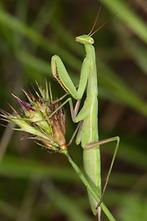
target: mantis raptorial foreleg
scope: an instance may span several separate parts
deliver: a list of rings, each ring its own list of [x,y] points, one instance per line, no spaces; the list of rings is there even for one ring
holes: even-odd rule
[[[66,69],[62,61],[59,56],[55,55],[54,55],[51,60],[51,67],[53,75],[61,85],[66,92],[71,94],[71,96],[77,100],[80,100],[82,97],[84,93],[87,83],[89,72],[89,66],[90,68],[89,62],[86,58],[84,59],[81,70],[80,78],[78,90],[77,90],[68,74]]]

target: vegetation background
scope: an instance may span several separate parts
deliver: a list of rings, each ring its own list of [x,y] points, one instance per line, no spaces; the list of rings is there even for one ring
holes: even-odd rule
[[[109,21],[100,31],[94,35],[98,70],[99,94],[99,127],[100,139],[117,135],[121,136],[121,143],[115,164],[104,199],[105,203],[110,207],[115,217],[120,221],[130,221],[147,220],[147,169],[147,119],[147,39],[147,0],[101,0],[101,12],[97,27]],[[16,105],[11,93],[23,97],[22,88],[29,89],[37,82],[44,84],[44,79],[48,79],[52,84],[54,98],[60,97],[64,92],[58,84],[52,78],[50,70],[50,60],[52,55],[57,54],[61,56],[71,74],[72,79],[77,83],[84,54],[82,46],[75,43],[74,37],[84,33],[88,33],[92,26],[99,6],[98,2],[94,0],[80,0],[76,1],[66,0],[0,0],[0,7],[0,108],[10,111],[8,103]],[[76,175],[64,157],[57,154],[51,154],[26,138],[27,136],[19,132],[13,132],[11,124],[6,127],[1,127],[0,154],[0,221],[43,221],[50,220],[86,221],[95,220],[90,211],[86,191]],[[102,148],[102,156],[103,178],[108,170],[114,146],[108,145]],[[70,148],[71,153],[77,163],[82,166],[82,149],[73,144]],[[75,127],[67,115],[67,139],[68,141]],[[44,189],[44,183],[47,183],[47,189]],[[66,114],[69,111],[67,106]]]

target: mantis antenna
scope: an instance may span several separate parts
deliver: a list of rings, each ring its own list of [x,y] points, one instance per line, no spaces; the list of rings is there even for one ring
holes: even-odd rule
[[[97,23],[100,16],[101,10],[101,5],[99,2],[99,7],[97,12],[96,17],[94,21],[93,25],[89,33],[88,32],[88,36],[92,37],[90,36],[92,36],[97,32],[103,28],[109,21],[109,20],[103,23],[102,25],[95,29],[96,25],[96,23]]]
[[[107,24],[108,24],[109,21],[104,22],[100,27],[99,27],[89,35],[90,34],[88,34],[90,37],[94,35],[95,33],[99,31]]]
[[[99,2],[99,7],[97,13],[92,27],[88,35],[91,36],[92,32],[93,32],[97,22],[100,16],[101,8],[101,4]]]

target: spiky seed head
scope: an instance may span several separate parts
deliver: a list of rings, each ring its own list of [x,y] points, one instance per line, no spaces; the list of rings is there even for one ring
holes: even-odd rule
[[[15,95],[13,95],[20,106],[21,110],[19,114],[15,109],[14,114],[4,113],[1,115],[3,119],[14,123],[18,126],[19,130],[22,131],[26,132],[32,135],[33,139],[38,141],[42,143],[45,147],[53,151],[63,152],[66,148],[65,131],[65,116],[62,109],[60,109],[59,108],[59,103],[51,100],[52,95],[51,97],[48,93],[49,91],[47,86],[43,90],[39,85],[38,87],[38,91],[35,91],[36,95],[35,97],[31,94],[30,94],[25,91],[24,92],[28,100],[28,102],[25,101],[21,99]],[[54,112],[55,112],[52,116],[51,114]],[[56,113],[57,108],[59,109]]]

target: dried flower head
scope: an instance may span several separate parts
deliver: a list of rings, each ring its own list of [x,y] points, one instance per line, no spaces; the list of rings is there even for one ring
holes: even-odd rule
[[[62,108],[60,107],[59,100],[52,101],[52,95],[50,87],[48,88],[47,82],[45,88],[46,89],[41,88],[37,83],[38,88],[37,92],[35,89],[35,96],[34,96],[30,93],[24,92],[28,100],[28,102],[24,101],[18,97],[14,95],[13,95],[17,102],[20,106],[20,110],[18,113],[13,107],[14,114],[11,114],[4,112],[1,113],[1,116],[5,121],[12,122],[18,126],[18,130],[26,132],[32,135],[30,138],[31,138],[38,141],[40,145],[44,146],[50,150],[55,151],[62,152],[66,150],[65,129],[65,115]]]

